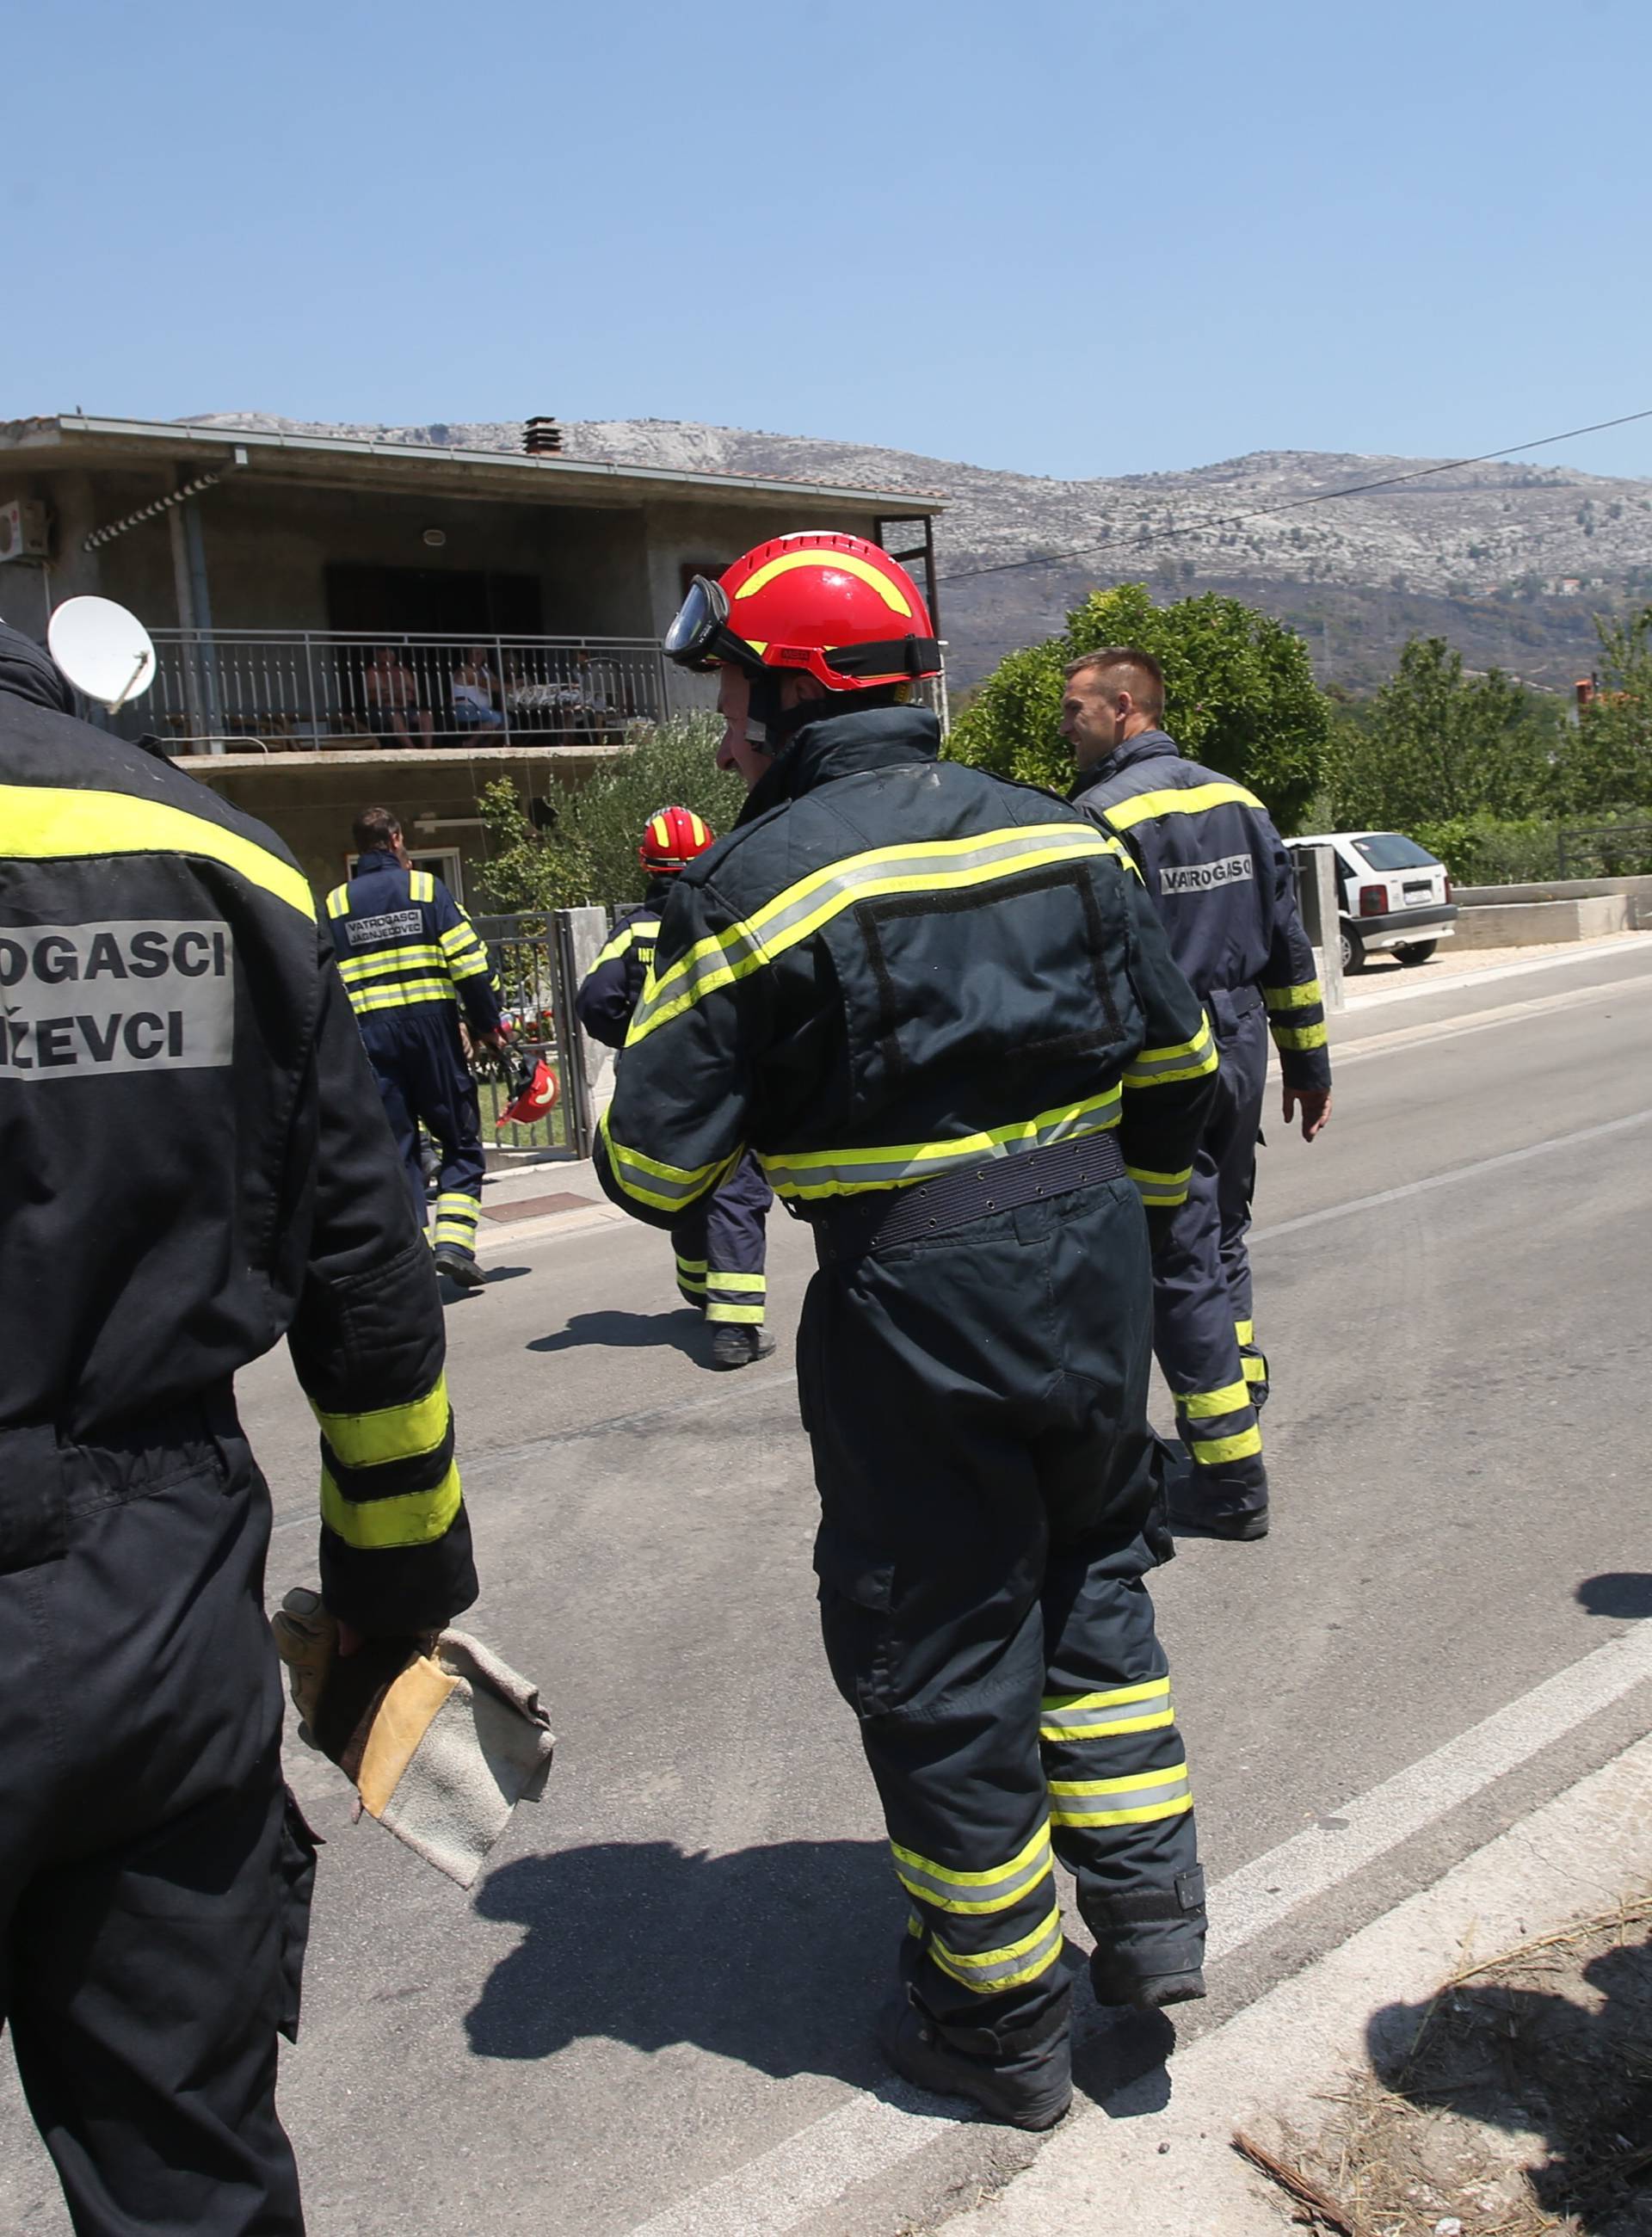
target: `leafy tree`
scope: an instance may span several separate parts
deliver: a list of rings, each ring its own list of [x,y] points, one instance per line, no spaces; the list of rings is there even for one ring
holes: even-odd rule
[[[1461,654],[1439,637],[1411,637],[1404,645],[1396,670],[1371,703],[1340,723],[1332,797],[1333,818],[1342,827],[1390,825],[1403,828],[1453,823],[1486,814],[1517,820],[1553,805],[1563,740],[1556,708],[1498,670],[1465,676]]]
[[[1598,615],[1595,621],[1601,646],[1599,688],[1580,712],[1576,736],[1568,755],[1561,784],[1563,809],[1569,815],[1588,815],[1615,808],[1652,809],[1652,605],[1624,621],[1616,623]]]
[[[636,853],[649,817],[662,806],[677,802],[695,810],[719,834],[730,827],[744,801],[744,787],[737,774],[720,771],[714,760],[721,724],[710,715],[671,717],[643,734],[634,746],[599,766],[583,785],[558,791],[549,827],[535,825],[512,780],[500,776],[486,786],[477,803],[491,841],[489,861],[476,874],[478,885],[494,908],[503,911],[542,911],[592,902],[622,903],[642,899],[647,878]]]
[[[954,758],[1055,789],[1067,790],[1074,777],[1070,749],[1058,732],[1063,666],[1080,654],[1110,645],[1132,645],[1153,653],[1164,667],[1166,693],[1166,728],[1188,755],[1256,790],[1286,832],[1298,828],[1301,813],[1330,770],[1331,706],[1314,682],[1306,646],[1292,630],[1235,599],[1211,592],[1158,607],[1144,585],[1131,584],[1094,592],[1069,614],[1065,634],[1009,656],[977,690],[954,729],[948,750]]]

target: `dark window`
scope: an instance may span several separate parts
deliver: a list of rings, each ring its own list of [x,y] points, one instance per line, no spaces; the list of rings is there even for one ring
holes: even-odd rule
[[[1351,843],[1358,853],[1375,870],[1388,871],[1439,867],[1438,860],[1407,836],[1391,833],[1354,839]]]
[[[486,637],[538,635],[544,630],[541,585],[537,577],[471,571],[340,564],[327,565],[325,580],[329,628],[368,637],[382,633]]]

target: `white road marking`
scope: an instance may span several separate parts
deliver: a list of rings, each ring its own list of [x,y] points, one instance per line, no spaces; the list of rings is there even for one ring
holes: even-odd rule
[[[1548,1154],[1641,1126],[1652,1119],[1652,1107],[1623,1117],[1474,1162],[1367,1196],[1346,1201],[1252,1231],[1252,1244],[1265,1242],[1443,1188]]]
[[[1652,991],[1652,975],[1648,975],[1473,1012],[1462,1016],[1403,1028],[1341,1045],[1333,1043],[1334,1069],[1340,1073],[1351,1064],[1402,1049],[1490,1030],[1507,1023],[1527,1022],[1538,1016],[1558,1012],[1574,1013],[1584,1003],[1596,999],[1609,1000]]]
[[[1385,1782],[1332,1812],[1340,1823],[1308,1828],[1229,1876],[1210,1893],[1212,1963],[1225,1958],[1474,1796],[1652,1677],[1651,1621],[1613,1639]],[[925,2101],[891,2090],[886,2097],[859,2095],[763,2155],[632,2229],[628,2237],[776,2237],[824,2210],[849,2188],[889,2170],[928,2143],[951,2121],[906,2109]]]

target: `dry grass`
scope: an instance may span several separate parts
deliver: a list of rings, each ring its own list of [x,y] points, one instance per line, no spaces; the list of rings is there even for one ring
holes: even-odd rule
[[[1364,2237],[1435,2237],[1442,2224],[1476,2237],[1648,2237],[1652,2217],[1652,1893],[1508,1951],[1464,1963],[1423,2006],[1391,2008],[1372,2023],[1372,2068],[1324,2097],[1329,2111],[1317,2135],[1287,2131],[1272,2174],[1283,2209],[1299,2223]]]

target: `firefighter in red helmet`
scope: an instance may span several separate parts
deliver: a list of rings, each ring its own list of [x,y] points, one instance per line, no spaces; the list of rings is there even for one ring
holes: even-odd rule
[[[671,1225],[677,1286],[686,1300],[702,1312],[710,1329],[710,1360],[715,1369],[735,1369],[769,1356],[776,1347],[766,1331],[766,1220],[774,1196],[756,1158],[748,1153],[714,1191],[700,1196]],[[614,1048],[622,1048],[652,960],[663,912],[677,874],[713,845],[716,835],[697,812],[671,804],[650,817],[638,855],[650,875],[643,905],[621,916],[576,995],[576,1012],[588,1033]]]
[[[656,1224],[680,1218],[754,1149],[772,1187],[814,1228],[819,1262],[798,1333],[798,1384],[823,1507],[816,1556],[826,1650],[837,1686],[857,1712],[909,1911],[882,2042],[897,2071],[1023,2128],[1047,2128],[1069,2103],[1071,1980],[1053,1864],[1074,1872],[1101,2000],[1148,2009],[1202,1994],[1204,1911],[1187,1773],[1145,1577],[1166,1551],[1160,1450],[1146,1420],[1151,1313],[1148,1225],[1185,1194],[1216,1060],[1206,1026],[1123,845],[1054,796],[939,758],[939,728],[916,687],[942,666],[931,617],[911,577],[873,544],[843,534],[779,537],[691,589],[665,643],[676,661],[721,669],[722,761],[746,776],[750,796],[732,834],[677,874],[597,1155],[611,1197]]]

